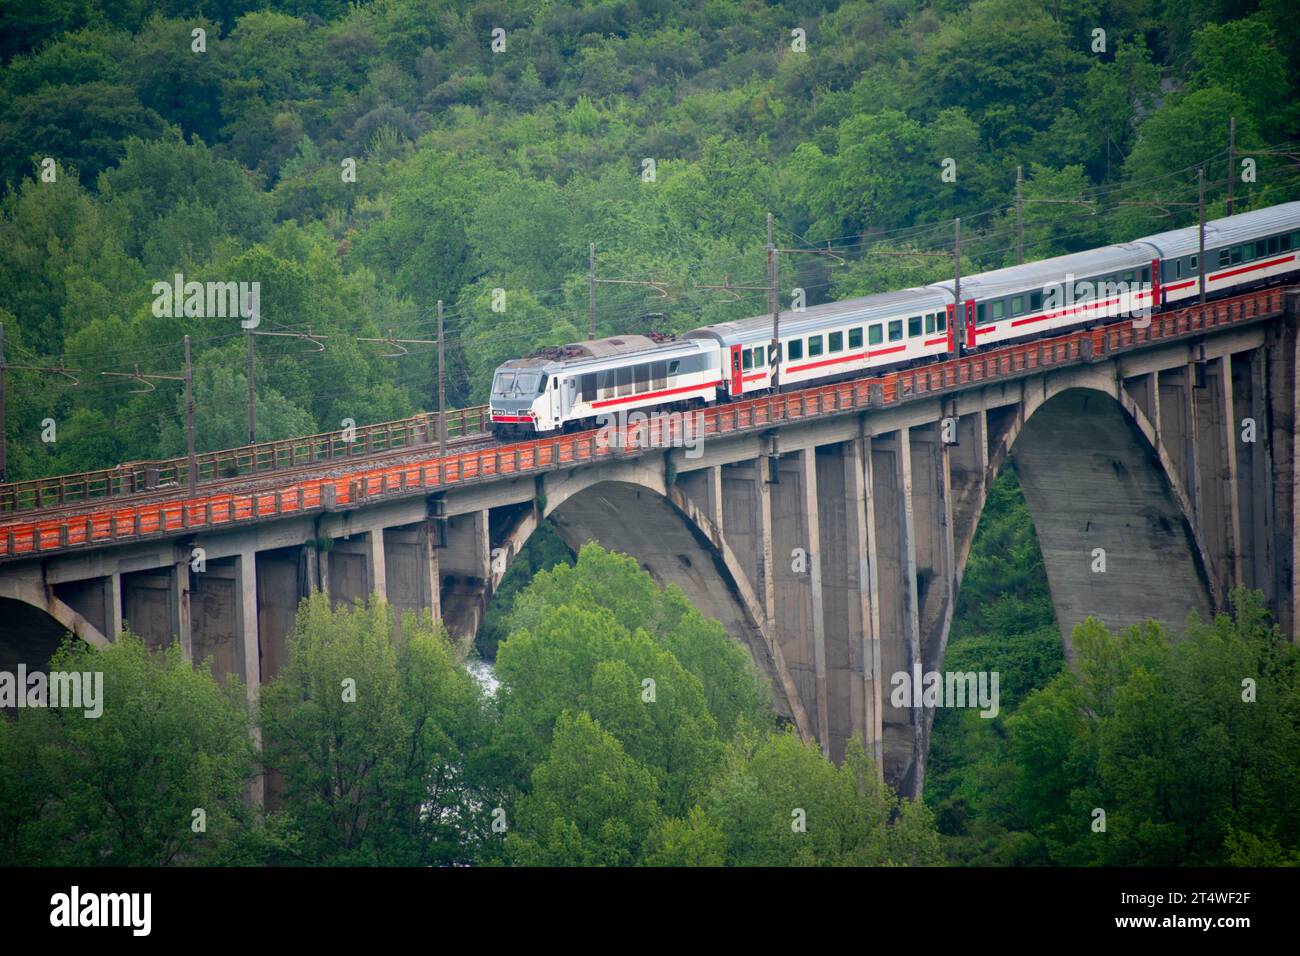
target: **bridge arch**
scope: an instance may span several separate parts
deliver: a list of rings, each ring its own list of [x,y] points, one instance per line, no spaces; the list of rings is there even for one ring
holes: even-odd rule
[[[991,479],[1009,459],[1013,461],[1037,534],[1067,658],[1073,658],[1068,635],[1088,615],[1102,617],[1113,629],[1155,618],[1180,631],[1190,609],[1207,618],[1212,610],[1211,564],[1189,498],[1167,449],[1156,440],[1154,428],[1141,408],[1111,376],[1099,375],[1046,382],[1026,395],[1019,413],[991,453]]]
[[[0,577],[0,621],[5,622],[0,629],[0,670],[12,670],[20,662],[32,669],[47,667],[51,655],[68,633],[96,646],[105,647],[110,643],[89,620],[54,594],[53,590],[25,577]]]
[[[813,739],[813,729],[782,654],[780,644],[765,620],[761,605],[739,559],[712,520],[680,489],[666,482],[660,456],[656,455],[608,468],[590,468],[552,474],[545,483],[543,519],[549,519],[563,541],[575,551],[588,541],[635,558],[660,587],[675,583],[702,613],[719,621],[749,652],[759,675],[770,684],[774,709],[793,723],[804,739]],[[523,513],[500,546],[510,560],[519,553],[540,522],[537,509]],[[492,586],[494,592],[509,564],[494,567]]]

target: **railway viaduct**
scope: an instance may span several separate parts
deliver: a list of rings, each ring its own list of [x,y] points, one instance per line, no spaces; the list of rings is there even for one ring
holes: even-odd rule
[[[1116,627],[1155,618],[1179,630],[1193,611],[1204,617],[1223,607],[1234,584],[1262,589],[1286,633],[1294,639],[1297,547],[1297,335],[1300,289],[1274,289],[1153,317],[1150,327],[1112,325],[911,370],[707,409],[698,447],[657,447],[644,428],[632,428],[626,447],[598,442],[592,433],[437,454],[418,440],[398,456],[364,456],[256,476],[231,490],[219,481],[200,483],[195,498],[166,488],[73,501],[64,482],[57,505],[0,515],[0,669],[40,666],[66,631],[103,646],[127,627],[156,646],[179,640],[188,655],[244,682],[251,696],[282,667],[298,600],[322,589],[337,603],[381,597],[397,610],[429,609],[460,639],[471,637],[510,561],[543,519],[574,549],[589,539],[633,556],[662,584],[674,583],[748,649],[778,711],[837,761],[851,737],[861,740],[889,781],[910,795],[921,792],[933,710],[891,706],[892,674],[941,670],[958,590],[989,483],[1013,460],[1038,533],[1062,639],[1089,613]]]

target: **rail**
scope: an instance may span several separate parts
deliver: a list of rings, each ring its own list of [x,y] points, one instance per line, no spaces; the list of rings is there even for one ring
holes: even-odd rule
[[[0,560],[163,535],[217,529],[238,523],[355,506],[384,497],[433,493],[479,481],[542,472],[599,460],[617,460],[641,454],[654,445],[647,421],[629,425],[621,443],[598,438],[596,431],[496,446],[336,477],[299,480],[287,488],[211,495],[156,504],[130,504],[89,515],[35,520],[0,527]],[[697,412],[704,437],[764,428],[810,418],[885,407],[944,391],[1087,361],[1100,360],[1112,354],[1284,313],[1287,289],[1275,288],[1155,316],[1147,328],[1118,324],[1005,347],[928,366],[716,406]],[[682,437],[683,419],[670,419],[669,443]]]
[[[361,458],[401,448],[430,444],[437,440],[437,413],[422,413],[412,418],[299,437],[198,454],[196,460],[199,484],[243,476],[253,476],[316,463]],[[134,461],[107,469],[0,484],[0,515],[124,496],[188,485],[188,459],[184,457],[153,461]],[[475,406],[447,412],[448,438],[465,437],[486,432],[489,424],[489,406]]]

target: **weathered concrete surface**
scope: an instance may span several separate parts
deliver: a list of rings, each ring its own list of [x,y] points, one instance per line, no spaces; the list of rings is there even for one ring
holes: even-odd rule
[[[1190,609],[1207,618],[1211,608],[1206,581],[1195,565],[1188,529],[1164,479],[1119,406],[1107,396],[1081,389],[1068,391],[1048,401],[1026,422],[1012,453],[1042,550],[1057,619],[1068,654],[1072,629],[1090,615],[1102,617],[1113,630],[1155,618],[1180,630]],[[1096,548],[1105,552],[1105,573],[1092,571]]]

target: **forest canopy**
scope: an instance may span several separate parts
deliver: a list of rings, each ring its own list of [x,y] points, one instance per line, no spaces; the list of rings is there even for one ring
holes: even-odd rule
[[[810,303],[935,280],[947,266],[932,257],[880,254],[947,248],[954,217],[963,217],[963,271],[1006,264],[1014,254],[1011,205],[1018,167],[1023,175],[1025,255],[1052,255],[1189,221],[1196,163],[1206,162],[1210,215],[1224,212],[1228,126],[1235,119],[1237,154],[1258,159],[1257,181],[1237,184],[1238,210],[1293,197],[1297,177],[1265,147],[1296,135],[1300,28],[1284,0],[1115,3],[1041,0],[786,2],[616,0],[599,2],[203,0],[162,3],[65,0],[9,3],[0,12],[0,317],[8,363],[75,372],[9,371],[9,479],[84,470],[183,452],[179,387],[140,388],[101,371],[177,374],[184,334],[193,339],[199,450],[242,444],[246,333],[234,319],[155,316],[151,288],[160,280],[259,282],[262,331],[316,334],[324,350],[291,335],[255,337],[259,440],[405,417],[435,405],[435,302],[445,301],[451,405],[483,402],[491,369],[504,359],[586,336],[588,245],[594,243],[601,277],[657,281],[665,296],[642,284],[599,287],[597,332],[671,332],[763,311],[763,292],[726,295],[700,285],[762,281],[765,214],[774,214],[779,246],[835,246],[843,260],[799,255],[782,259],[782,295],[803,289]],[[404,354],[371,339],[415,339]],[[40,440],[45,418],[58,422],[57,441]]]

